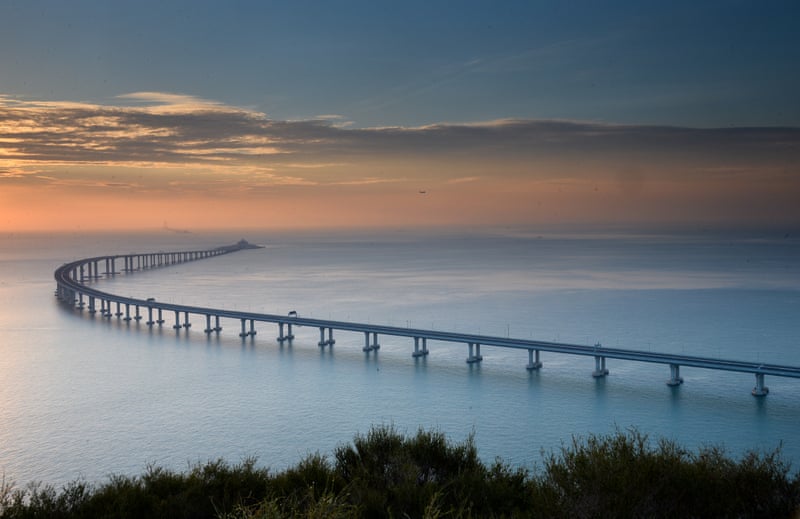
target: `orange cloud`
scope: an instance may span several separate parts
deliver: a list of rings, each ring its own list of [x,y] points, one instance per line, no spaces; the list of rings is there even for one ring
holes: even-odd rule
[[[800,128],[704,129],[630,126],[564,121],[503,120],[469,124],[440,124],[421,127],[354,128],[339,124],[340,116],[324,116],[308,121],[277,121],[262,114],[189,96],[149,92],[121,95],[119,107],[84,103],[23,101],[0,95],[0,229],[155,227],[165,220],[180,228],[237,227],[455,225],[542,225],[563,224],[664,225],[720,224],[797,225],[800,221]]]

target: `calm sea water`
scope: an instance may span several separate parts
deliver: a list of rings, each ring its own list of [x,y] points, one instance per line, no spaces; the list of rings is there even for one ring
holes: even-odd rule
[[[335,348],[319,350],[317,329],[300,328],[291,346],[277,344],[275,326],[260,325],[255,339],[240,340],[237,322],[223,320],[223,334],[206,338],[200,318],[188,332],[92,317],[56,304],[52,272],[61,262],[97,254],[197,249],[232,243],[242,234],[121,234],[0,235],[0,473],[22,484],[35,479],[56,484],[79,478],[97,482],[112,474],[137,474],[151,463],[179,469],[220,456],[234,462],[256,455],[262,465],[282,469],[314,451],[326,453],[376,424],[392,424],[403,432],[436,427],[458,441],[473,433],[482,458],[531,467],[572,437],[634,427],[654,437],[668,437],[690,447],[719,443],[737,455],[748,449],[781,449],[796,467],[800,462],[800,380],[766,377],[771,393],[764,399],[752,398],[753,375],[683,368],[684,386],[666,387],[669,367],[610,360],[607,379],[592,379],[593,359],[542,353],[542,371],[526,372],[527,353],[484,347],[481,365],[466,365],[467,345],[431,342],[427,359],[412,359],[409,339],[384,337],[378,354],[362,353],[363,334],[337,333]],[[800,239],[781,236],[565,236],[516,233],[249,233],[243,236],[267,248],[101,281],[97,285],[115,293],[191,304],[349,320],[621,347],[800,365]]]

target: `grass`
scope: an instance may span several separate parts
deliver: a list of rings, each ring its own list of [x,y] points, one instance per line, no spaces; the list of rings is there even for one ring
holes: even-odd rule
[[[151,466],[141,476],[115,476],[98,486],[77,480],[59,489],[34,483],[20,489],[3,478],[0,482],[0,518],[148,518],[209,518],[242,519],[297,517],[413,517],[437,518],[482,517],[771,517],[797,517],[800,512],[800,475],[791,473],[789,464],[782,460],[779,450],[766,453],[751,452],[736,460],[717,447],[707,447],[691,453],[670,440],[652,440],[636,430],[620,431],[610,435],[576,438],[556,452],[543,455],[543,467],[535,473],[510,466],[499,460],[487,465],[479,459],[472,436],[461,442],[449,441],[442,432],[420,430],[414,435],[405,435],[386,425],[356,436],[351,443],[340,445],[330,458],[316,453],[280,473],[257,467],[254,458],[235,465],[219,460],[194,466],[184,473]]]

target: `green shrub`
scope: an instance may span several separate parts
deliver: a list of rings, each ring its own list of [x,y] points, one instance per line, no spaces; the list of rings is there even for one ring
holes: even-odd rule
[[[464,517],[688,517],[787,518],[800,513],[800,475],[793,476],[777,450],[763,454],[750,451],[737,462],[718,447],[707,447],[693,453],[668,440],[653,441],[636,430],[582,439],[576,438],[556,452],[543,455],[543,469],[532,473],[497,461],[489,466],[481,462],[471,436],[462,442],[450,442],[442,432],[420,430],[413,436],[402,435],[392,427],[381,426],[355,437],[352,443],[336,448],[332,461],[317,453],[306,457],[295,466],[275,474],[257,467],[254,458],[233,466],[219,460],[191,467],[185,474],[151,466],[139,477],[115,476],[98,486],[76,481],[59,490],[35,483],[19,490],[3,478],[0,482],[0,519],[51,518],[223,518],[227,519],[385,517],[459,518]]]

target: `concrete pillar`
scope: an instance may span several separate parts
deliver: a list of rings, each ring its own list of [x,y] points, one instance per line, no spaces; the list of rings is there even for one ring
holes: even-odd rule
[[[290,341],[294,339],[294,336],[292,332],[292,324],[290,323],[279,322],[279,335],[277,338],[278,342],[282,343],[287,340]],[[286,335],[284,335],[284,324],[287,324],[288,331]]]
[[[220,325],[220,319],[218,315],[216,316],[215,317],[215,326],[214,330],[217,332],[219,332],[223,329],[222,328]]]
[[[162,313],[162,309],[160,307],[158,310],[158,318],[156,321],[157,324],[159,324],[159,326],[164,325],[162,324],[166,321],[163,319]]]
[[[153,312],[152,314],[153,308],[150,306],[148,306],[148,319],[146,323],[146,324],[151,327],[154,325],[153,316]]]
[[[372,350],[371,346],[369,342],[369,336],[370,336],[369,332],[364,332],[365,338],[365,343],[363,349],[362,347],[362,351],[367,352],[371,351]]]
[[[121,309],[121,304],[118,300],[116,303],[116,310],[115,315],[118,319],[120,318],[122,314]]]
[[[252,318],[250,321],[250,329],[249,333],[251,336],[255,336],[257,333],[254,327],[254,321]]]
[[[600,378],[606,376],[609,372],[606,368],[605,357],[596,354],[595,359],[595,369],[591,376],[596,378]],[[595,351],[599,351],[602,347],[599,342],[594,345]]]
[[[89,296],[89,313],[92,314],[96,313],[95,303],[95,299],[93,296]]]
[[[134,320],[138,321],[137,322],[141,320],[140,310],[140,306],[139,305],[135,305],[135,313]]]
[[[751,392],[752,396],[761,397],[766,396],[769,392],[769,388],[764,385],[764,373],[755,373],[756,381],[756,385]]]
[[[601,378],[609,374],[609,370],[606,368],[605,357],[601,356],[595,356],[595,369],[591,375],[596,378]]]
[[[476,363],[482,361],[482,356],[480,353],[480,344],[474,343],[468,343],[469,349],[469,355],[465,362],[470,363]],[[477,347],[475,351],[473,351],[473,347]]]
[[[131,320],[130,313],[130,305],[126,303],[125,305],[125,309],[126,308],[124,321],[128,322]]]
[[[213,332],[214,331],[211,327],[211,316],[210,314],[206,314],[206,328],[204,329],[204,333],[209,334]]]
[[[175,312],[174,310],[175,316],[175,323],[173,326],[174,329],[179,330],[181,329],[180,318],[180,312],[176,310]]]
[[[526,368],[527,370],[531,371],[540,369],[542,366],[540,359],[540,351],[537,349],[528,349],[528,355],[529,359]]]
[[[241,319],[241,333],[238,335],[243,338],[247,337],[248,333],[246,331],[246,319]]]
[[[189,312],[184,312],[184,322],[183,327],[188,330],[191,326],[191,324],[189,321]]]
[[[428,354],[428,349],[426,345],[426,339],[423,337],[414,337],[414,353],[411,354],[412,357],[423,357]],[[422,348],[420,351],[419,347],[420,339],[422,339]]]
[[[677,386],[683,383],[684,381],[680,374],[680,366],[677,364],[670,364],[670,378],[667,382],[667,386]]]

